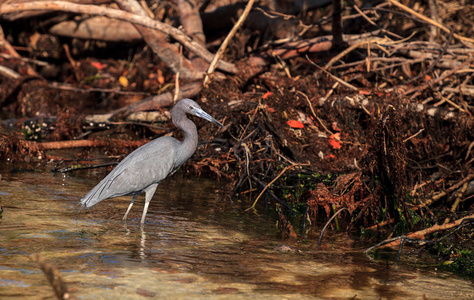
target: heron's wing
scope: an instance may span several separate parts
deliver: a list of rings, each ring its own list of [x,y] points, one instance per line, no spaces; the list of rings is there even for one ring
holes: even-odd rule
[[[121,162],[96,186],[86,195],[81,199],[81,203],[86,206],[90,207],[99,202],[106,199],[131,194],[139,193],[152,184],[159,182],[168,176],[174,169],[174,159],[176,155],[176,151],[179,146],[179,142],[173,138],[167,137],[162,137],[142,146],[131,153]]]

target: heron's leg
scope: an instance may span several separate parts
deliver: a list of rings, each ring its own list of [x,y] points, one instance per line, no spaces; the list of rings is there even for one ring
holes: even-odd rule
[[[132,207],[135,200],[138,195],[139,194],[135,195],[134,195],[130,204],[129,205],[129,206],[122,220],[125,221],[126,221],[128,215]]]
[[[146,190],[145,188],[145,202],[143,214],[141,219],[141,223],[143,226],[145,219],[149,204],[155,192],[158,185],[159,184],[152,184],[154,185],[150,185]]]

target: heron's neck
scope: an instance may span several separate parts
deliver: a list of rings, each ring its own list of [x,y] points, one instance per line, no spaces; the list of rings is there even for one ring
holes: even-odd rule
[[[198,141],[198,135],[197,130],[195,125],[192,121],[188,119],[185,113],[181,112],[175,114],[173,117],[174,122],[177,127],[183,131],[184,135],[184,139],[181,143],[180,148],[177,154],[177,159],[176,163],[178,166],[180,165],[190,158],[195,151],[197,147]]]
[[[191,120],[186,117],[180,122],[182,124],[176,125],[183,131],[184,135],[184,141],[181,143],[185,144],[187,149],[192,149],[192,153],[194,153],[198,143],[198,136],[197,129],[195,125]]]

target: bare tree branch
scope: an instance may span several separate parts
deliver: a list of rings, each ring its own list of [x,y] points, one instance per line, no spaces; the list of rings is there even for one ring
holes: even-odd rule
[[[171,36],[190,50],[210,63],[215,56],[198,43],[194,41],[180,30],[169,25],[149,18],[115,9],[91,5],[82,5],[61,1],[36,1],[17,4],[0,4],[0,15],[17,12],[42,10],[51,11],[61,11],[85,14],[105,16],[130,22],[148,27],[153,28]],[[219,61],[218,68],[226,72],[235,74],[238,71],[235,65],[229,62]]]
[[[202,78],[204,74],[202,72],[198,72],[188,60],[182,57],[180,57],[179,50],[176,46],[167,42],[165,34],[159,31],[154,30],[147,27],[135,24],[135,26],[146,42],[156,54],[175,74],[179,72],[183,78],[194,79],[198,79]],[[142,16],[146,18],[150,16],[148,14],[145,10],[136,0],[115,0],[121,9]]]
[[[195,0],[178,0],[178,8],[180,16],[181,25],[183,26],[183,31],[195,41],[205,46],[206,40],[203,30],[203,26],[201,18],[198,7]],[[189,58],[192,62],[193,66],[198,70],[204,72],[210,64],[197,55],[193,53],[189,54]]]

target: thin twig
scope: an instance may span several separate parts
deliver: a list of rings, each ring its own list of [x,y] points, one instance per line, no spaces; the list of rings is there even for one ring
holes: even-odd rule
[[[334,57],[325,65],[324,70],[327,70],[332,67],[333,64],[354,50],[365,45],[369,46],[373,45],[378,49],[385,52],[387,55],[391,55],[388,52],[381,44],[396,44],[401,43],[405,40],[396,41],[394,42],[387,38],[373,38],[371,39],[362,41],[352,45]],[[411,38],[409,37],[404,40]]]
[[[421,129],[416,133],[409,137],[403,140],[403,143],[405,143],[411,139],[415,137],[425,130],[423,127],[422,129]]]
[[[10,78],[17,79],[21,77],[22,76],[18,73],[4,66],[1,66],[0,64],[0,74]]]
[[[450,32],[450,29],[439,23],[421,14],[406,6],[395,0],[386,0],[389,2],[394,5],[424,21],[439,28],[448,33]],[[453,36],[458,39],[464,41],[471,42],[469,43],[474,43],[474,39],[467,38],[459,35],[453,32]]]
[[[57,172],[64,173],[76,171],[81,170],[92,169],[106,167],[113,165],[117,165],[119,163],[117,162],[107,162],[109,163],[95,164],[86,164],[84,165],[80,164],[76,164],[69,167],[60,168],[56,168],[56,167],[51,170],[53,172]]]
[[[247,17],[255,1],[256,0],[249,0],[244,11],[237,22],[235,24],[220,46],[217,52],[211,62],[204,80],[202,85],[205,86],[209,80],[209,76],[213,74],[216,68],[218,62],[222,56],[228,45],[230,41],[237,31],[241,26]]]
[[[71,296],[68,290],[66,282],[62,278],[60,271],[54,266],[50,263],[46,261],[43,257],[38,254],[34,254],[33,257],[38,263],[41,269],[44,273],[49,283],[53,289],[58,300],[59,299],[70,299]]]
[[[318,247],[322,246],[321,245],[322,239],[325,231],[333,219],[340,213],[345,210],[350,211],[346,208],[341,208],[327,221],[325,225],[321,231],[320,236],[318,240]]]
[[[96,92],[107,93],[111,93],[125,95],[141,95],[148,96],[151,94],[146,92],[124,91],[115,89],[99,88],[83,88],[75,87],[65,83],[64,83],[53,82],[48,84],[48,88],[63,90],[79,92],[87,93]]]
[[[433,105],[433,107],[437,107],[446,102],[454,107],[458,110],[464,113],[466,113],[466,109],[465,111],[462,107],[455,103],[451,100],[449,99],[452,98],[454,95],[454,93],[450,93],[447,97],[444,97],[441,93],[437,92],[438,93],[434,93],[442,99],[441,101]]]
[[[182,48],[180,45],[179,67],[179,71],[176,73],[175,80],[175,89],[173,99],[173,104],[177,102],[178,100],[180,85],[179,80],[181,71],[182,63],[182,56],[183,56],[182,52]]]
[[[458,226],[465,220],[471,219],[474,218],[474,214],[472,214],[465,217],[459,219],[454,222],[440,225],[436,224],[432,227],[417,231],[408,235],[407,238],[416,239],[423,239],[426,235],[445,230]],[[385,244],[385,247],[394,247],[398,246],[399,241],[395,240]]]
[[[324,98],[326,102],[332,94],[333,94],[335,90],[340,84],[339,82],[335,82],[331,88],[326,94],[323,98]]]
[[[379,26],[374,22],[363,12],[359,9],[357,5],[354,4],[352,7],[365,19],[372,25],[375,26]]]
[[[18,59],[25,60],[5,38],[3,30],[1,26],[0,27],[0,46],[2,46],[8,53],[10,55]],[[27,63],[26,68],[26,72],[28,76],[39,76],[35,70],[29,65]],[[1,9],[1,3],[0,5],[0,11]]]
[[[419,95],[421,94],[421,92],[430,87],[432,87],[442,81],[467,65],[469,65],[474,59],[474,58],[470,58],[470,59],[464,62],[458,66],[454,68],[449,71],[447,71],[442,75],[438,78],[434,80],[427,83],[420,87],[416,87],[406,91],[404,94],[405,95],[415,92],[411,97],[411,99],[413,99]]]
[[[428,206],[440,199],[449,193],[452,192],[461,186],[466,182],[471,181],[469,180],[474,179],[474,174],[471,174],[459,182],[442,192],[438,194],[422,204],[418,205],[419,206],[414,207],[414,210],[423,208],[424,207]]]
[[[271,185],[277,180],[288,170],[293,168],[293,167],[306,165],[308,164],[296,164],[285,167],[269,184],[268,183],[258,196],[254,202],[252,206],[245,210],[247,211],[251,209],[254,209],[257,203],[260,198]]]
[[[276,201],[282,205],[286,208],[291,212],[292,210],[290,206],[282,200],[277,197],[272,191],[268,191],[269,195]],[[251,176],[253,180],[254,180],[264,188],[265,188],[265,184],[261,181],[254,175],[252,174]]]
[[[70,52],[70,50],[68,44],[64,44],[63,46],[66,56],[68,59],[71,65],[77,82],[81,82],[81,78],[79,70],[79,65],[73,58]]]
[[[462,198],[468,187],[469,183],[467,182],[466,181],[460,190],[458,194],[454,203],[451,208],[451,212],[454,213],[456,210],[458,206],[461,201]],[[448,216],[445,220],[444,224],[445,224],[449,223],[450,219]]]
[[[9,54],[4,53],[0,53],[0,57],[2,57],[6,59],[14,60],[18,60],[29,63],[35,64],[41,66],[47,66],[50,64],[47,62],[23,57],[19,57]],[[0,39],[0,45],[2,45],[2,41]]]
[[[360,90],[356,87],[335,76],[330,73],[323,68],[318,65],[312,61],[310,60],[308,56],[306,56],[307,60],[309,61],[315,66],[321,70],[326,74],[328,75],[335,80],[341,84],[355,91],[356,91]]]
[[[474,179],[474,174],[471,174],[459,182],[450,187],[444,191],[430,198],[430,199],[423,203],[417,206],[412,207],[413,211],[417,211],[423,208],[432,204],[448,194],[452,192],[463,185],[465,183],[473,179]],[[367,230],[373,230],[386,225],[393,222],[394,220],[392,217],[391,219],[384,221],[370,227],[364,229]]]
[[[466,153],[465,160],[466,160],[468,159],[472,149],[473,149],[474,145],[474,140],[473,143],[472,141],[468,147],[468,149]]]
[[[400,236],[398,237],[392,238],[384,240],[385,241],[380,242],[373,246],[372,246],[362,252],[366,253],[370,252],[372,250],[381,246],[389,243],[395,241],[402,239],[407,239],[407,237],[405,236]]]
[[[311,103],[308,96],[302,92],[300,91],[295,91],[298,93],[304,96],[307,101],[311,111],[313,115],[318,121],[325,130],[331,135],[333,134],[324,124],[322,120],[317,116]]]

